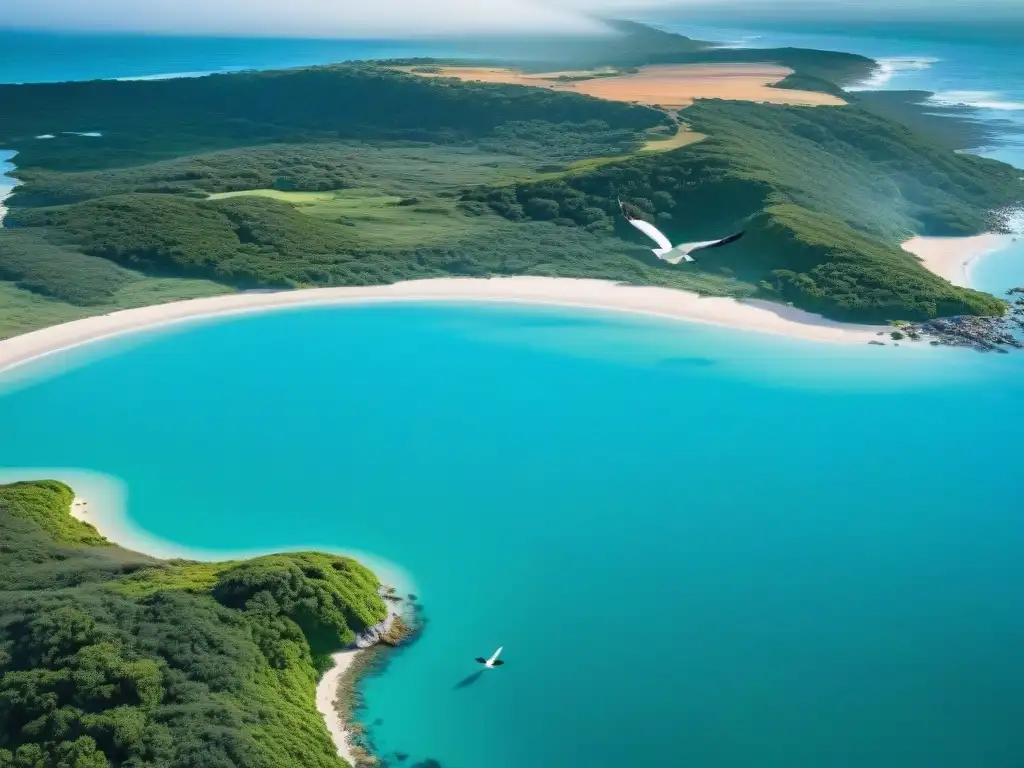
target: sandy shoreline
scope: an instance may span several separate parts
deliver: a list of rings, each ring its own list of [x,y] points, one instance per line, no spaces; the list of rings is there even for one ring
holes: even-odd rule
[[[365,304],[393,301],[501,302],[548,305],[627,312],[825,342],[844,343],[867,343],[880,327],[839,323],[790,307],[762,301],[739,301],[729,298],[699,296],[694,293],[661,287],[631,286],[590,279],[530,277],[497,278],[443,278],[403,282],[382,286],[306,289],[292,291],[248,292],[181,301],[120,311],[61,324],[0,341],[0,372],[95,341],[182,322],[286,308]]]
[[[70,468],[28,468],[0,469],[0,484],[22,481],[50,479],[64,482],[76,492],[71,511],[73,517],[89,524],[108,540],[125,548],[163,559],[182,558],[207,561],[239,560],[284,551],[325,551],[354,558],[373,570],[382,583],[396,586],[401,594],[417,591],[412,580],[401,568],[376,556],[360,552],[333,550],[314,545],[277,548],[265,550],[221,552],[189,549],[157,538],[138,529],[127,516],[127,487],[115,477],[92,471]],[[334,705],[342,678],[356,660],[360,649],[346,649],[332,655],[333,665],[318,683],[316,690],[316,707],[323,717],[340,756],[350,764],[354,764],[347,725],[337,713]]]
[[[980,235],[967,237],[933,237],[917,236],[901,244],[903,249],[920,259],[926,268],[955,285],[968,288],[972,288],[971,270],[978,260],[985,256],[998,251],[1008,246],[1012,240],[1012,235],[989,233]]]
[[[331,655],[333,666],[324,675],[318,683],[316,690],[316,705],[318,710],[324,717],[327,727],[338,750],[338,755],[350,765],[356,765],[352,747],[349,741],[351,735],[347,725],[337,713],[335,707],[342,678],[357,659],[357,655],[364,652],[362,649],[347,649]]]

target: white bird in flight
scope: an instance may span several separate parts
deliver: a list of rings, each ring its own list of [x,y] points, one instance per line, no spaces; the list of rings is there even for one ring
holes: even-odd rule
[[[658,258],[674,265],[684,260],[690,262],[696,261],[691,254],[697,251],[720,246],[736,241],[745,233],[740,231],[721,239],[686,243],[674,246],[664,234],[652,224],[640,218],[630,214],[623,203],[619,199],[620,210],[629,223],[656,243],[659,247],[652,250]]]
[[[498,659],[503,647],[499,647],[489,659],[485,659],[482,657],[477,657],[476,661],[482,664],[487,668],[492,668],[500,666],[504,664],[504,662]]]

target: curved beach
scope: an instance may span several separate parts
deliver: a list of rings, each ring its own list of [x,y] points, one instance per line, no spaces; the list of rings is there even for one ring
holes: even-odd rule
[[[902,243],[903,249],[918,258],[926,268],[957,286],[972,288],[971,268],[983,257],[1001,250],[1010,244],[1012,236],[993,232],[979,235],[964,237],[943,237],[917,236]]]
[[[65,323],[0,341],[0,371],[61,351],[101,339],[192,320],[287,308],[399,301],[477,301],[523,303],[610,310],[703,323],[716,326],[833,343],[867,343],[882,327],[839,323],[798,309],[763,301],[743,301],[719,297],[702,297],[695,293],[666,288],[618,284],[603,280],[536,277],[506,277],[502,278],[445,278],[403,282],[382,286],[246,292],[125,310]]]

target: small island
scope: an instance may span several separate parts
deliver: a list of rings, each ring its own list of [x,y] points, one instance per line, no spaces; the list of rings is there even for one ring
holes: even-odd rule
[[[381,639],[394,644],[407,634],[382,599],[383,588],[371,570],[349,558],[306,552],[219,563],[158,559],[117,547],[71,513],[75,498],[72,488],[54,480],[0,485],[0,683],[0,765],[22,768],[46,764],[96,768],[112,765],[293,766],[339,768],[345,764],[315,704],[317,680],[332,665],[331,654],[351,645],[368,646]],[[353,677],[345,689],[354,697]]]

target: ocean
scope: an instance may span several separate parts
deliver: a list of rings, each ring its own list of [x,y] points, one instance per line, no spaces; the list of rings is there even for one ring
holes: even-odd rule
[[[80,467],[116,476],[127,483],[131,518],[149,534],[189,547],[240,551],[306,546],[366,550],[409,571],[430,619],[422,639],[394,657],[387,672],[367,681],[365,719],[383,756],[402,752],[452,768],[653,765],[923,768],[1015,768],[1024,749],[1023,566],[1018,427],[1024,418],[1024,357],[945,350],[816,344],[656,320],[553,309],[398,305],[280,312],[162,333],[0,398],[0,467]],[[506,666],[479,677],[473,659],[501,645]]]
[[[380,40],[324,40],[259,38],[177,37],[130,34],[84,34],[13,31],[0,29],[0,83],[56,82],[74,80],[169,77],[258,69],[277,69],[365,59],[380,59],[422,56],[467,56],[450,43],[422,41]]]
[[[0,467],[84,467],[127,482],[131,517],[144,530],[185,547],[238,551],[312,546],[368,551],[404,567],[415,581],[430,623],[421,640],[394,656],[386,672],[365,682],[365,720],[381,755],[462,768],[675,766],[793,768],[1019,768],[1024,748],[1024,564],[1019,472],[1024,411],[1024,354],[819,344],[643,318],[546,308],[395,305],[254,315],[149,335],[135,342],[100,342],[76,366],[0,395]],[[894,71],[886,87],[991,92],[1000,103],[1022,98],[1013,85],[984,74],[990,52],[954,42],[866,37],[874,52],[806,29],[797,43],[928,62]],[[997,292],[1024,281],[1024,247],[983,260],[974,276],[980,287]],[[501,645],[506,666],[477,677],[473,659]],[[209,70],[216,62],[196,59],[184,69]]]

